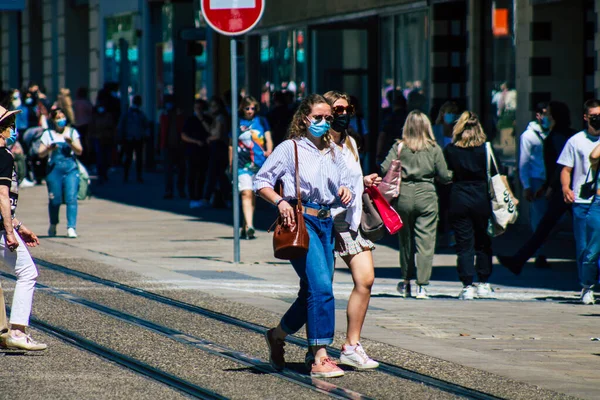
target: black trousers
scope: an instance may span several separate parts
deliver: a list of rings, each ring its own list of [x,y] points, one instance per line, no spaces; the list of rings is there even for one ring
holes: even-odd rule
[[[459,278],[464,286],[473,284],[475,274],[477,274],[479,282],[486,283],[492,272],[492,254],[491,239],[487,233],[488,221],[491,215],[491,208],[487,193],[487,185],[482,185],[467,191],[456,190],[454,186],[450,198],[451,206],[449,212],[449,220],[455,235],[457,255],[457,266]]]
[[[572,207],[564,202],[562,192],[558,191],[555,191],[549,200],[547,209],[545,213],[532,236],[528,240],[517,252],[515,256],[517,263],[525,264],[536,252],[544,243],[556,225],[567,211],[572,212]]]
[[[143,157],[143,140],[138,140],[125,141],[123,144],[124,164],[124,180],[126,181],[129,175],[129,171],[133,160],[133,154],[135,151],[136,165],[136,175],[137,179],[142,179]]]
[[[203,199],[202,198],[208,165],[209,156],[208,152],[195,152],[187,155],[188,190],[188,194],[191,200],[195,201]]]

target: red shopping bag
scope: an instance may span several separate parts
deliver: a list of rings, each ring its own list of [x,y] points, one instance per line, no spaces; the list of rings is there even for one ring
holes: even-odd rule
[[[403,223],[400,217],[396,211],[388,202],[383,196],[379,190],[374,186],[365,188],[365,190],[369,195],[373,201],[387,229],[390,234],[394,234],[398,232],[402,227]]]

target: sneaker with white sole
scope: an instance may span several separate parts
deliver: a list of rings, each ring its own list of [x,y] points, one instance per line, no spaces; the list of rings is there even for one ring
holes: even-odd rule
[[[410,298],[411,296],[411,287],[410,282],[406,282],[402,281],[398,283],[397,288],[398,293],[400,293],[401,297],[406,298]]]
[[[73,228],[68,228],[67,231],[67,237],[70,238],[77,238],[77,234],[75,229]]]
[[[25,335],[17,337],[9,334],[9,335],[4,336],[4,344],[7,349],[16,349],[32,351],[39,351],[47,349],[47,345],[43,343],[39,343],[33,340],[30,335]]]
[[[461,300],[473,300],[475,296],[475,288],[471,285],[470,285],[463,287],[463,288],[458,298]]]
[[[425,285],[417,285],[417,290],[416,299],[429,299],[428,293]]]
[[[320,361],[312,364],[310,376],[314,378],[327,378],[340,377],[344,375],[344,371],[338,367],[336,363],[329,358],[322,358]]]
[[[581,303],[585,305],[591,305],[595,304],[595,301],[593,289],[590,287],[585,287],[582,289],[581,298]]]
[[[51,224],[49,227],[48,232],[48,236],[51,237],[55,237],[57,233],[57,231],[56,224]]]
[[[489,297],[493,296],[494,289],[493,291],[493,289],[489,283],[480,283],[477,285],[477,289],[476,291],[477,297]]]
[[[371,369],[379,367],[379,363],[368,356],[360,343],[355,346],[343,345],[340,357],[340,363],[354,367],[358,369]]]
[[[23,179],[23,181],[19,184],[19,188],[26,188],[33,187],[35,186],[35,182],[31,181],[27,179]]]

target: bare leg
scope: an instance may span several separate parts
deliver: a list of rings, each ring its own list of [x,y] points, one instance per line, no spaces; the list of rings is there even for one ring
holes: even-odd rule
[[[360,340],[360,335],[370,300],[371,290],[374,280],[374,268],[372,254],[370,250],[355,255],[342,257],[351,270],[354,286],[348,302],[347,311],[347,336],[345,344],[355,346]]]
[[[252,190],[245,190],[241,192],[242,208],[245,223],[244,227],[253,227],[253,216],[254,212],[255,196]]]

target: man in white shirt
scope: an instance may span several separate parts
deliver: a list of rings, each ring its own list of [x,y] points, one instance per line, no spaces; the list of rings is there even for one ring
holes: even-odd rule
[[[587,101],[584,105],[584,118],[588,125],[586,129],[578,133],[569,139],[559,158],[557,163],[563,166],[561,173],[561,182],[564,199],[567,204],[572,204],[573,214],[573,226],[576,245],[576,256],[580,281],[582,286],[581,300],[583,304],[594,304],[593,286],[598,282],[586,279],[582,265],[582,254],[586,246],[586,217],[591,205],[593,197],[587,199],[581,197],[581,188],[588,178],[591,164],[589,158],[591,152],[600,142],[600,100],[594,99]]]
[[[520,147],[519,170],[521,183],[524,189],[524,197],[530,203],[529,212],[530,221],[532,232],[535,232],[540,221],[547,209],[547,202],[544,185],[546,180],[546,172],[544,162],[544,142],[548,135],[550,126],[550,122],[546,103],[540,103],[536,106],[535,115],[536,119],[530,122],[527,128],[520,138]],[[537,254],[535,265],[540,268],[547,268],[548,266],[545,255]]]

